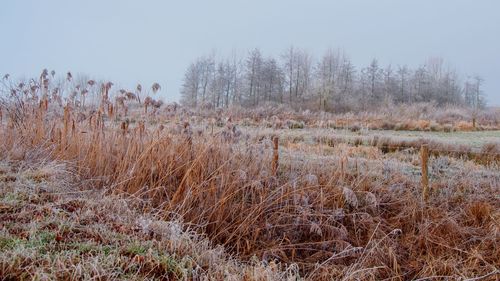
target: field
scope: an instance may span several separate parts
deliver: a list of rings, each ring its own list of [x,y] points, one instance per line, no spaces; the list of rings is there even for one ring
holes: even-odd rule
[[[500,260],[500,137],[498,112],[483,116],[473,125],[466,117],[403,116],[396,121],[394,115],[361,114],[357,116],[312,114],[287,111],[269,112],[238,109],[192,109],[173,104],[164,105],[151,98],[142,101],[108,98],[108,85],[104,85],[95,106],[68,101],[59,105],[57,95],[49,97],[42,89],[34,89],[31,95],[14,94],[2,100],[0,134],[0,275],[8,279],[145,279],[318,280],[498,280]]]

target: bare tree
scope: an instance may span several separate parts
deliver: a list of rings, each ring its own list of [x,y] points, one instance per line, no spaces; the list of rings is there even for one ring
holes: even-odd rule
[[[396,101],[401,103],[406,102],[411,100],[411,96],[408,87],[409,78],[410,74],[408,67],[405,65],[403,66],[399,66],[398,69],[397,73],[398,81],[398,87],[399,89],[398,94],[395,99]]]
[[[272,56],[264,59],[260,49],[253,49],[243,60],[234,55],[230,58],[216,60],[214,55],[201,57],[191,64],[186,71],[181,91],[183,103],[192,106],[205,106],[209,103],[211,107],[228,107],[233,104],[255,107],[264,102],[284,103],[296,109],[303,108],[331,111],[365,110],[385,105],[389,105],[393,102],[399,103],[434,102],[441,105],[446,104],[466,105],[479,108],[485,103],[481,90],[482,79],[470,79],[464,84],[460,81],[460,77],[454,69],[444,63],[442,58],[432,58],[416,69],[411,69],[407,66],[399,66],[396,71],[389,65],[381,67],[375,58],[368,66],[358,71],[344,52],[330,49],[316,63],[309,53],[291,46],[282,54],[280,64]]]
[[[184,76],[183,85],[181,91],[182,99],[182,103],[191,106],[196,107],[198,104],[200,85],[202,82],[201,78],[202,74],[202,70],[199,61],[190,64]]]
[[[246,63],[246,70],[248,83],[248,94],[247,99],[250,104],[254,106],[258,105],[259,99],[260,81],[262,77],[261,72],[263,65],[263,61],[262,56],[260,51],[257,47],[249,53]]]
[[[339,53],[333,50],[329,49],[323,56],[320,61],[317,65],[315,74],[316,80],[319,104],[319,110],[328,110],[328,103],[335,99],[336,93],[337,80],[339,75],[341,62],[339,57]]]

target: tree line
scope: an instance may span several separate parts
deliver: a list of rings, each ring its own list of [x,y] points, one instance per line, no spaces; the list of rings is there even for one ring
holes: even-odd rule
[[[395,67],[391,65],[381,66],[375,58],[366,67],[356,68],[347,54],[341,50],[329,49],[316,61],[308,51],[290,47],[278,57],[264,57],[259,49],[250,50],[244,59],[234,55],[220,59],[213,55],[199,57],[189,65],[185,73],[181,93],[182,97],[181,101],[185,106],[198,107],[221,108],[235,105],[254,107],[267,103],[287,104],[293,108],[338,112],[369,110],[393,104],[409,104],[421,102],[434,102],[440,105],[448,104],[472,107],[476,109],[485,105],[485,100],[481,87],[484,80],[478,76],[463,79],[455,69],[446,65],[442,58],[429,58],[425,63],[415,68],[404,65]]]

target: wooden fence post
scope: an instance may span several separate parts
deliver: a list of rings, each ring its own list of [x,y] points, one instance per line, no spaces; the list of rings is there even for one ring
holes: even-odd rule
[[[279,163],[279,140],[278,136],[274,136],[273,141],[273,155],[272,168],[272,172],[273,176],[277,176],[278,169]]]
[[[428,168],[428,156],[429,158],[428,146],[429,145],[425,144],[421,146],[421,160],[422,176],[421,181],[423,192],[422,194],[423,196],[424,201],[427,201],[429,196],[429,189]]]
[[[126,135],[128,128],[128,123],[124,121],[121,124],[121,128],[122,136],[124,137]]]

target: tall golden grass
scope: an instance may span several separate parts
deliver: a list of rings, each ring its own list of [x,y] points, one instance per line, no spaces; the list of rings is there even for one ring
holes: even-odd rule
[[[346,160],[328,163],[310,161],[307,165],[279,158],[279,164],[270,139],[257,140],[241,138],[232,127],[214,134],[209,130],[195,130],[188,121],[177,129],[166,128],[161,124],[152,124],[145,114],[140,122],[118,121],[110,109],[105,112],[110,84],[104,84],[101,105],[94,111],[87,111],[84,119],[78,117],[82,110],[68,104],[63,109],[54,104],[39,106],[39,100],[22,97],[4,103],[3,108],[7,113],[0,127],[1,157],[23,159],[31,157],[26,151],[41,151],[48,159],[70,162],[80,180],[80,188],[99,188],[114,193],[143,199],[147,208],[160,212],[164,219],[180,219],[242,259],[250,260],[255,256],[259,259],[296,263],[307,278],[318,280],[340,279],[375,280],[388,279],[405,280],[436,276],[455,278],[484,276],[496,271],[500,262],[500,205],[498,180],[465,178],[451,186],[445,181],[433,180],[429,202],[422,202],[420,185],[412,179],[393,171],[389,177],[349,168]]]

